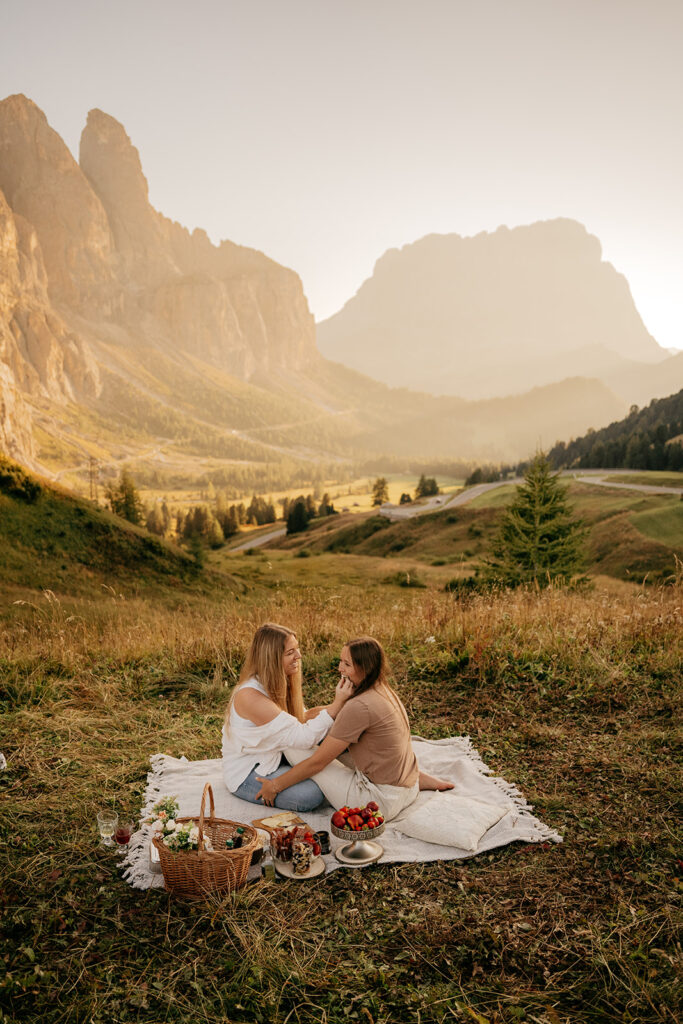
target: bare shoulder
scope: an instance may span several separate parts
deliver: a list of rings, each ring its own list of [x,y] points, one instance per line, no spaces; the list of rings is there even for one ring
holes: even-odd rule
[[[280,713],[281,709],[268,697],[251,687],[242,687],[236,693],[234,699],[234,708],[239,716],[247,719],[256,725],[264,725],[275,719]]]

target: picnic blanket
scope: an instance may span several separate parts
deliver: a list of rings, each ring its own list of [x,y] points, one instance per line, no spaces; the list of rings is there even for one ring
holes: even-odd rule
[[[443,794],[422,790],[414,803],[397,818],[387,824],[379,840],[385,851],[379,864],[464,859],[516,841],[528,843],[561,842],[562,837],[532,814],[533,809],[515,786],[502,778],[493,776],[466,735],[433,741],[413,735],[412,743],[421,769],[453,782],[456,788]],[[177,796],[181,815],[198,817],[203,785],[210,781],[214,794],[216,816],[247,823],[276,811],[238,799],[224,785],[221,759],[193,761],[156,753],[152,758],[141,814],[141,823],[162,796]],[[163,877],[152,869],[149,858],[150,826],[142,824],[131,840],[123,863],[124,876],[134,888],[163,887]],[[302,816],[316,830],[329,830],[332,810],[326,803]],[[450,836],[462,834],[456,828],[464,822],[476,840],[459,839],[465,846],[447,845]],[[343,843],[331,836],[332,850],[324,859],[328,873],[342,866],[333,855],[334,847]],[[479,837],[472,827],[476,820],[484,831]],[[250,872],[254,878],[260,873],[258,867],[251,867]]]

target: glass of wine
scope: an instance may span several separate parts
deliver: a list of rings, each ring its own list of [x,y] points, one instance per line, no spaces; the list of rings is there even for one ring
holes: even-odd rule
[[[133,831],[133,826],[132,821],[119,821],[114,832],[114,837],[118,847],[118,853],[123,854],[125,853]]]
[[[117,813],[107,809],[103,809],[97,813],[98,826],[101,838],[100,846],[112,848],[115,845],[112,839],[118,823],[118,817]]]

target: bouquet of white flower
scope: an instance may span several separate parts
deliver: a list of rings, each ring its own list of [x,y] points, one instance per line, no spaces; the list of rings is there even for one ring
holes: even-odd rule
[[[171,850],[175,852],[183,850],[198,850],[199,838],[199,830],[194,821],[176,822],[173,818],[162,822],[157,820],[152,824],[152,829],[161,835],[163,843]],[[203,850],[208,851],[213,851],[213,846],[210,838],[205,832],[203,838]]]

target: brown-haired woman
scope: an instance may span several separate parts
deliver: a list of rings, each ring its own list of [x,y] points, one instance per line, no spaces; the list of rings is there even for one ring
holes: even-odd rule
[[[353,688],[353,693],[340,710],[327,736],[313,753],[285,749],[285,757],[295,766],[275,779],[256,778],[263,784],[255,797],[270,805],[276,801],[281,790],[308,779],[315,781],[333,807],[364,805],[372,800],[379,804],[386,820],[394,818],[416,798],[419,789],[450,789],[452,784],[420,772],[410,739],[410,726],[404,706],[389,683],[386,658],[380,642],[371,637],[362,637],[344,644],[338,667],[342,681],[347,680]]]
[[[256,630],[225,717],[222,748],[224,781],[229,790],[242,799],[255,802],[262,778],[273,780],[288,771],[288,764],[283,758],[283,748],[304,748],[304,757],[328,733],[337,715],[352,692],[351,685],[340,680],[331,705],[304,711],[300,669],[301,656],[296,636],[291,629],[267,622]],[[323,794],[315,782],[309,779],[278,787],[277,807],[298,812],[312,810],[324,800]]]

